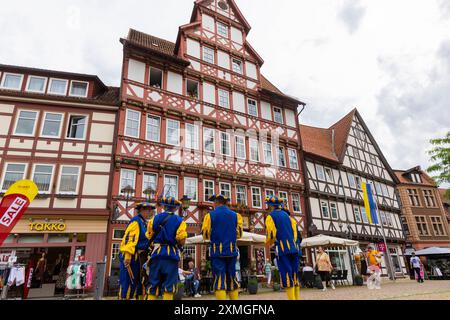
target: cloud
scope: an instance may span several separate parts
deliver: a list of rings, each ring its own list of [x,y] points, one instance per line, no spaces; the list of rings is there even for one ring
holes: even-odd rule
[[[359,0],[346,0],[344,4],[340,10],[338,16],[345,25],[349,33],[351,34],[355,33],[358,29],[366,13],[366,8],[361,5]]]
[[[438,1],[440,5],[441,13],[443,18],[449,18],[450,16],[450,1],[446,0],[438,0]]]

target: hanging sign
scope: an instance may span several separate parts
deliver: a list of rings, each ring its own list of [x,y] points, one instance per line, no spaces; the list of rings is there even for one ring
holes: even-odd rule
[[[386,253],[387,251],[387,249],[385,243],[381,242],[382,243],[377,243],[377,249],[378,251]]]
[[[23,214],[30,204],[38,194],[38,189],[34,182],[29,180],[21,180],[13,184],[6,192],[0,204],[0,246],[1,246]]]

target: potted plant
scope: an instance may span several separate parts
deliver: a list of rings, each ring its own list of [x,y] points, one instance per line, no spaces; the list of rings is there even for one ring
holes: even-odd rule
[[[354,284],[357,286],[363,286],[364,281],[362,276],[360,275],[356,275],[354,278]]]
[[[280,275],[278,268],[273,271],[273,290],[276,291],[280,291],[281,289],[280,280],[281,282]]]
[[[258,290],[258,281],[256,276],[250,276],[248,282],[248,290],[249,294],[253,295],[257,294]]]
[[[180,281],[177,285],[177,289],[174,295],[174,300],[182,300],[182,297],[183,299],[185,289],[184,288],[184,284],[181,282]]]

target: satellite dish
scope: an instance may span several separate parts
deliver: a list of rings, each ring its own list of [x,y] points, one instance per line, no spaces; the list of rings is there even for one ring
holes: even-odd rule
[[[218,6],[223,10],[228,10],[228,5],[226,1],[222,0],[221,0],[218,2]]]

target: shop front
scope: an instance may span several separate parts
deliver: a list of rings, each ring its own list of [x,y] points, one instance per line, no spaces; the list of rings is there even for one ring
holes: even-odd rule
[[[52,297],[69,293],[66,284],[68,267],[77,264],[90,265],[90,279],[94,276],[96,263],[105,260],[105,250],[107,235],[107,220],[82,219],[53,217],[40,218],[36,217],[24,217],[16,225],[0,249],[0,256],[2,260],[3,268],[15,268],[15,271],[20,271],[20,277],[24,276],[26,282],[22,285],[13,285],[8,288],[8,298],[25,297],[29,298]],[[87,291],[93,288],[85,287]]]

